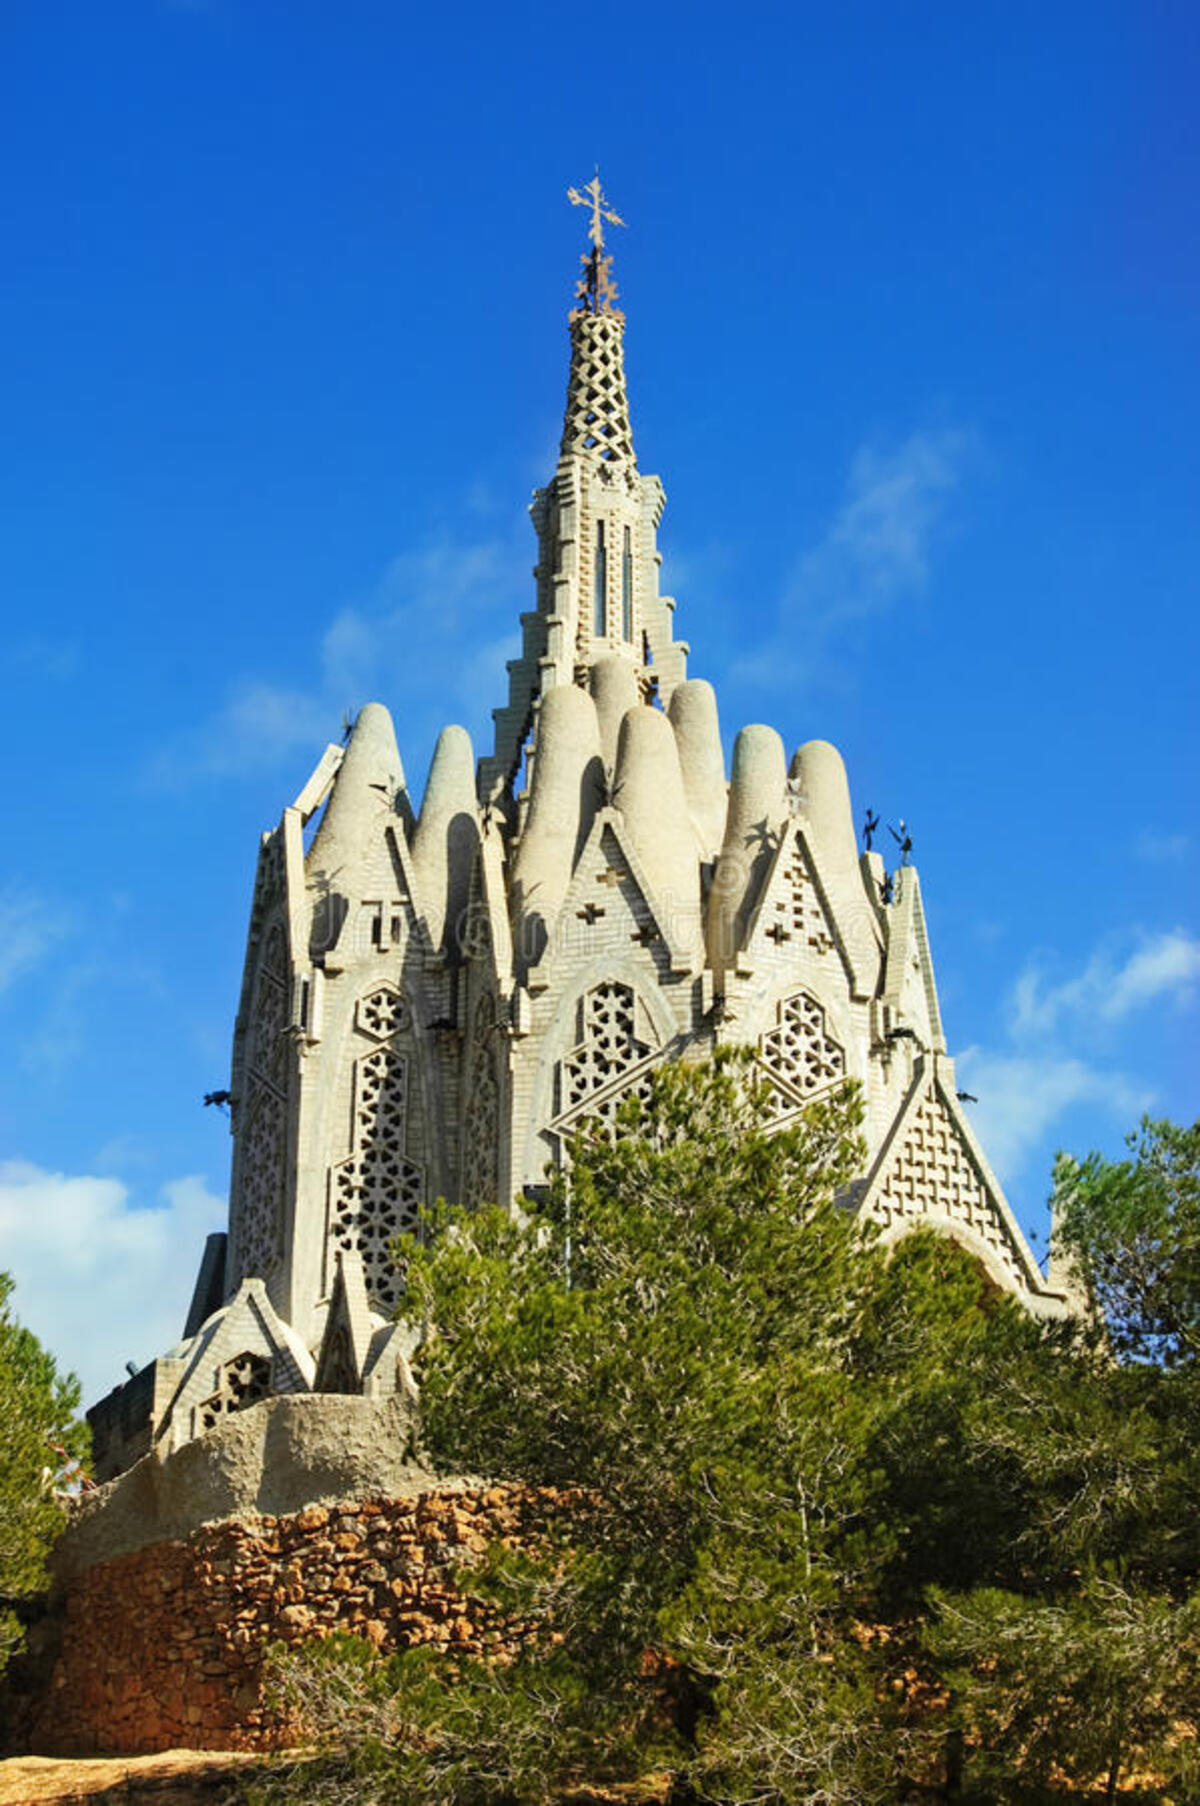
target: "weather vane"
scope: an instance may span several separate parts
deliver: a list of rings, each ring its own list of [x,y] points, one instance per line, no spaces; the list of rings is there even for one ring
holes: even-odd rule
[[[617,290],[611,275],[612,256],[604,256],[604,223],[625,227],[626,223],[612,207],[603,192],[597,168],[591,181],[582,191],[572,186],[566,192],[572,205],[590,207],[591,213],[588,233],[592,246],[591,252],[580,255],[585,272],[577,287],[576,295],[585,312],[620,315],[614,304],[617,299]]]

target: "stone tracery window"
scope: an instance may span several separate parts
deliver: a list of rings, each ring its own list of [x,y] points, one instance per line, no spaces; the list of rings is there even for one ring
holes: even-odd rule
[[[632,1094],[648,1099],[658,1038],[632,985],[608,979],[588,990],[577,1005],[576,1042],[557,1066],[554,1131],[569,1132],[589,1122],[613,1126],[621,1103]]]
[[[238,1153],[237,1248],[238,1276],[270,1276],[278,1260],[286,1161],[286,1109],[289,1003],[287,948],[282,927],[277,921],[268,933],[256,979],[247,1043],[243,1097],[238,1107]]]
[[[210,1430],[220,1420],[268,1397],[270,1393],[271,1360],[268,1356],[252,1351],[244,1351],[221,1365],[216,1391],[197,1406],[202,1431]]]
[[[333,1246],[360,1254],[368,1296],[389,1311],[399,1299],[399,1277],[390,1254],[390,1245],[399,1235],[416,1231],[424,1195],[423,1168],[406,1156],[408,1060],[394,1047],[385,1044],[357,1061],[354,1068],[353,1153],[332,1167],[330,1177],[330,1233]]]
[[[271,1275],[277,1261],[286,1156],[284,1100],[262,1082],[252,1085],[250,1102],[242,1113],[239,1134],[239,1184],[237,1234],[239,1277]]]
[[[462,1156],[461,1189],[462,1200],[471,1205],[497,1200],[499,1179],[498,1164],[500,1121],[495,1042],[495,1005],[492,996],[486,994],[478,1000],[474,1015],[471,1052],[467,1078],[467,1095]]]
[[[647,1055],[651,1047],[637,1035],[635,992],[630,985],[606,980],[586,993],[579,1006],[578,1043],[561,1063],[560,1114],[571,1112]]]
[[[393,985],[382,985],[359,1000],[356,1011],[356,1026],[365,1034],[375,1039],[386,1040],[404,1028],[408,1021],[407,1005],[401,994]]]
[[[777,1025],[759,1038],[759,1059],[780,1090],[782,1108],[787,1109],[789,1099],[801,1103],[846,1076],[846,1058],[844,1048],[828,1031],[825,1012],[818,1000],[806,991],[798,991],[777,1004]]]

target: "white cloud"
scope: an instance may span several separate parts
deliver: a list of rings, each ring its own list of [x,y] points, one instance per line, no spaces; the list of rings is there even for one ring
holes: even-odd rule
[[[206,1234],[225,1225],[226,1206],[198,1176],[182,1177],[163,1186],[156,1202],[141,1208],[124,1183],[113,1177],[56,1173],[23,1161],[0,1162],[0,1264],[14,1276],[14,1312],[53,1354],[62,1368],[76,1371],[83,1384],[86,1407],[123,1380],[127,1359],[143,1364],[180,1340]]]
[[[494,538],[461,544],[444,537],[394,559],[370,598],[342,607],[329,623],[314,650],[312,682],[290,687],[247,677],[234,684],[216,714],[162,746],[150,762],[150,781],[172,787],[199,777],[227,777],[272,770],[317,757],[326,744],[340,735],[344,715],[370,700],[382,700],[393,710],[401,740],[431,753],[435,732],[456,712],[478,734],[487,726],[489,709],[507,700],[505,662],[519,651],[518,635],[484,638],[496,620],[513,620],[528,601],[530,551],[523,522],[521,540]],[[297,786],[308,771],[297,771]]]
[[[957,429],[917,430],[892,450],[869,444],[860,448],[852,462],[842,503],[821,540],[798,557],[780,603],[778,635],[767,645],[752,650],[735,668],[739,677],[777,684],[794,681],[800,644],[810,653],[850,624],[887,610],[903,597],[919,593],[927,583],[934,544],[945,527],[949,503],[961,483],[964,466],[975,443],[974,435]]]
[[[964,1087],[977,1095],[971,1118],[999,1175],[1007,1182],[1022,1172],[1057,1122],[1074,1106],[1086,1104],[1125,1128],[1156,1103],[1152,1090],[1138,1079],[1103,1063],[1107,1031],[1149,1005],[1186,1005],[1200,976],[1200,941],[1179,929],[1111,938],[1088,957],[1080,970],[1053,983],[1046,978],[1043,962],[1031,961],[1015,980],[1007,1005],[1008,1046],[1000,1050],[973,1045],[955,1062]]]
[[[1136,838],[1132,847],[1135,857],[1147,863],[1170,863],[1182,861],[1190,851],[1192,843],[1190,835],[1183,831],[1160,832],[1146,828]]]
[[[1111,946],[1097,949],[1081,972],[1056,984],[1048,983],[1036,963],[1029,964],[1015,983],[1011,1004],[1011,1028],[1018,1039],[1049,1035],[1059,1028],[1118,1023],[1139,1009],[1162,998],[1177,1004],[1188,1001],[1200,973],[1200,941],[1179,928],[1140,938],[1123,960],[1116,957]]]
[[[977,1094],[978,1101],[970,1105],[971,1122],[1001,1182],[1009,1185],[1025,1168],[1054,1124],[1074,1105],[1085,1103],[1101,1108],[1118,1123],[1128,1125],[1153,1104],[1153,1094],[1123,1074],[1098,1070],[1076,1056],[1032,1055],[995,1052],[974,1045],[958,1055],[954,1066],[963,1087]]]
[[[241,680],[232,686],[223,705],[208,721],[173,738],[153,755],[148,774],[153,783],[170,787],[198,776],[226,777],[275,768],[305,747],[318,752],[333,736],[336,717],[318,696],[261,681]]]
[[[40,894],[14,881],[0,889],[0,945],[4,950],[3,961],[0,965],[0,993],[39,964],[52,947],[68,933],[71,925],[67,912]]]

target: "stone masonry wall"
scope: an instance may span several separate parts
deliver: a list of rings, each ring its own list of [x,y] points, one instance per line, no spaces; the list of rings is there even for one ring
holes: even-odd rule
[[[412,1497],[310,1507],[293,1515],[221,1522],[98,1565],[66,1581],[32,1631],[29,1652],[9,1673],[6,1748],[48,1755],[158,1751],[176,1747],[243,1749],[279,1747],[295,1740],[263,1701],[264,1646],[347,1631],[364,1636],[383,1652],[415,1644],[442,1645],[465,1654],[497,1647],[501,1633],[489,1607],[464,1599],[453,1583],[452,1570],[477,1558],[495,1537],[528,1545],[537,1542],[559,1496],[502,1487],[441,1487]]]

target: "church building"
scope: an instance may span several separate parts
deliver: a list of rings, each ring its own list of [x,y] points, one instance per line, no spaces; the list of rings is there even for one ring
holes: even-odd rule
[[[676,601],[660,589],[663,484],[638,466],[626,383],[624,333],[603,232],[613,216],[596,180],[577,199],[590,209],[590,245],[570,322],[570,361],[559,462],[530,508],[537,541],[536,585],[489,745],[477,753],[461,726],[441,731],[422,797],[409,790],[387,707],[372,701],[360,711],[345,746],[330,746],[259,847],[229,1083],[234,1147],[227,1233],[208,1238],[182,1342],[90,1411],[99,1479],[118,1473],[151,1448],[174,1449],[260,1397],[310,1391],[382,1395],[411,1386],[390,1243],[415,1229],[425,1201],[509,1200],[541,1186],[581,1124],[612,1123],[625,1098],[644,1095],[657,1064],[733,1042],[753,1047],[780,1126],[846,1078],[862,1086],[868,1159],[849,1205],[895,1237],[917,1224],[933,1224],[974,1253],[994,1283],[1043,1317],[1065,1314],[1068,1294],[1039,1268],[963,1111],[942,1025],[918,873],[908,856],[889,873],[878,850],[859,851],[844,763],[832,744],[813,739],[791,752],[771,726],[742,726],[727,771],[713,687],[689,673],[690,646],[675,634]]]

